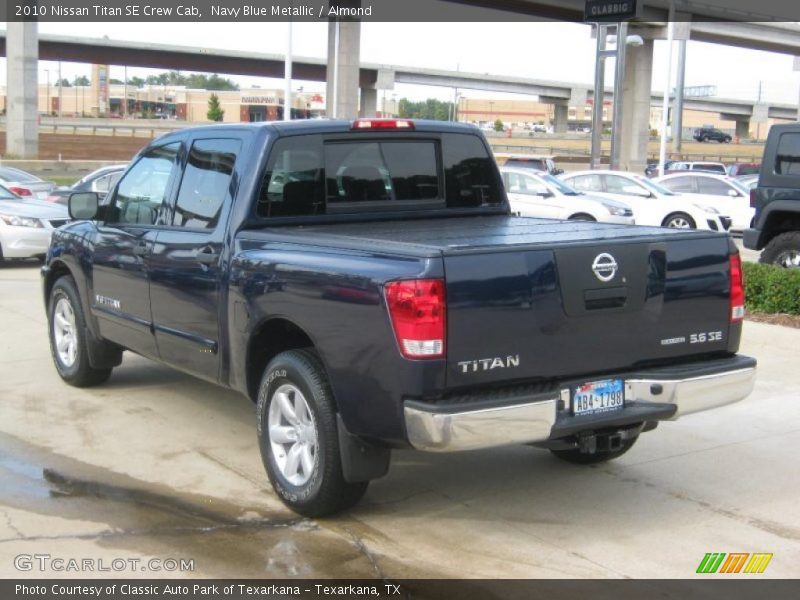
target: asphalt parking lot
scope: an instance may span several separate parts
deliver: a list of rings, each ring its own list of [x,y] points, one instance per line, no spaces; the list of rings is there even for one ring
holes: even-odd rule
[[[800,576],[800,487],[798,450],[800,443],[800,371],[796,367],[800,330],[746,322],[742,352],[759,358],[760,372],[755,392],[741,403],[664,425],[642,437],[634,449],[616,462],[592,468],[564,464],[540,449],[514,447],[444,456],[396,451],[389,475],[373,484],[361,504],[345,516],[315,520],[301,519],[284,509],[269,487],[256,446],[254,410],[248,399],[128,354],[105,386],[82,390],[63,385],[51,364],[36,263],[0,265],[0,560],[0,577],[85,577],[93,573],[17,570],[15,556],[45,554],[67,560],[193,559],[193,572],[149,572],[147,576],[244,577],[328,577],[691,578],[706,552],[767,552],[775,555],[762,577],[789,578]],[[138,568],[110,574],[139,577]]]

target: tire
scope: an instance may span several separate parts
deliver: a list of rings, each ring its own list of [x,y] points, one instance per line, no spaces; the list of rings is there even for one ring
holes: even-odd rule
[[[315,353],[309,350],[292,350],[280,354],[271,360],[264,372],[258,392],[257,419],[259,445],[264,466],[271,483],[280,499],[292,510],[307,517],[319,517],[334,514],[354,506],[366,492],[368,482],[351,483],[344,480],[339,447],[336,412],[332,392],[323,367]]]
[[[634,445],[639,436],[623,441],[620,449],[612,451],[599,451],[591,454],[587,453],[581,453],[579,449],[561,450],[549,450],[553,455],[560,459],[574,464],[589,465],[601,463],[616,459],[623,455]]]
[[[709,138],[706,136],[702,136],[700,140],[700,142],[704,143],[708,141]]]
[[[76,387],[91,387],[105,382],[111,374],[112,368],[95,368],[91,366],[88,355],[86,322],[74,279],[70,276],[63,276],[56,281],[50,293],[48,305],[48,331],[52,358],[59,376],[67,383]]]
[[[573,215],[568,218],[568,220],[573,221],[596,222],[596,219],[590,215],[583,213],[579,213]]]
[[[696,229],[696,224],[693,218],[688,214],[681,212],[676,212],[667,216],[662,223],[662,227],[686,229]]]
[[[793,269],[800,268],[800,231],[784,232],[773,238],[766,246],[762,252],[760,257],[759,262]]]

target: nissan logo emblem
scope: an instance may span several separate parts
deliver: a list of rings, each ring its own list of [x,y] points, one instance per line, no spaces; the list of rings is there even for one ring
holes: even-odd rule
[[[603,282],[609,282],[614,278],[617,272],[618,265],[613,256],[607,253],[602,253],[595,258],[592,264],[592,270],[598,279]]]

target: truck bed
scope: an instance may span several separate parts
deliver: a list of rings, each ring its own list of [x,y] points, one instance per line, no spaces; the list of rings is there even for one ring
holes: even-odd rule
[[[271,240],[292,243],[298,243],[345,249],[373,251],[377,249],[387,253],[425,257],[502,251],[511,246],[544,246],[549,248],[594,243],[601,239],[609,242],[622,243],[654,238],[664,241],[714,238],[723,240],[725,235],[703,230],[671,230],[663,228],[571,221],[524,218],[500,215],[477,217],[412,219],[406,220],[328,224],[297,227],[279,227],[248,231],[242,234],[249,238],[261,232]]]

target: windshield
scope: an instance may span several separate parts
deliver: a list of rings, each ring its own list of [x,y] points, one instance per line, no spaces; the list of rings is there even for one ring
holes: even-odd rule
[[[580,195],[581,193],[563,181],[550,174],[544,174],[539,176],[543,180],[550,186],[554,188],[564,195],[574,196],[575,195]]]
[[[635,176],[636,181],[650,190],[655,192],[660,195],[669,196],[674,196],[678,194],[656,183],[651,180],[644,177]]]

